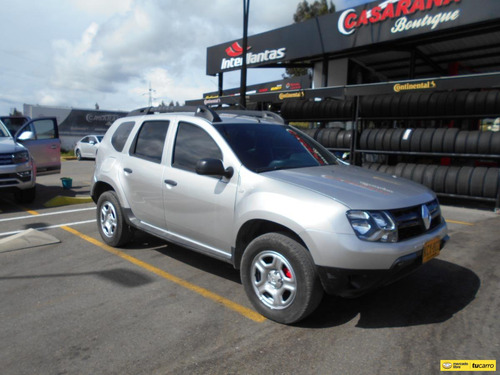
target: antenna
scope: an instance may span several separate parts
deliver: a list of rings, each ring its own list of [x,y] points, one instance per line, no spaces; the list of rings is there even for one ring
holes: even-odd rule
[[[144,95],[148,95],[148,107],[152,107],[153,105],[153,93],[156,93],[156,90],[152,89],[151,85],[151,81],[149,81],[149,86],[148,93],[141,94]]]

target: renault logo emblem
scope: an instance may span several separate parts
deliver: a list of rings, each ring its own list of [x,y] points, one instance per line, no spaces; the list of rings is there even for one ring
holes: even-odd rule
[[[429,229],[431,225],[432,217],[428,208],[426,205],[422,205],[421,208],[421,215],[425,229],[427,230]]]

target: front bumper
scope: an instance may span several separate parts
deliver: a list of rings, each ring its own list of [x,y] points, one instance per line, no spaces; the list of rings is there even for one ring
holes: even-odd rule
[[[320,278],[326,293],[332,295],[350,298],[360,296],[374,289],[387,285],[400,279],[411,273],[423,265],[422,260],[423,248],[418,251],[398,258],[388,270],[358,270],[319,266],[317,267]],[[441,250],[445,245],[449,238],[447,235],[441,239]]]

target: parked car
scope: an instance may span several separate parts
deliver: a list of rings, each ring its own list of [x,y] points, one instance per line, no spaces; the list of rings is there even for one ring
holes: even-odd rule
[[[438,255],[448,238],[447,227],[435,194],[426,187],[408,180],[343,163],[313,139],[269,113],[248,111],[217,113],[206,107],[201,107],[194,113],[152,113],[160,110],[140,110],[130,116],[115,121],[104,137],[97,155],[91,195],[97,206],[97,226],[103,241],[112,246],[122,246],[132,240],[134,230],[141,230],[186,248],[230,263],[240,271],[242,284],[253,306],[267,318],[287,324],[299,321],[315,310],[325,292],[346,297],[354,297],[394,281],[411,272]]]
[[[95,159],[97,152],[99,146],[103,138],[103,135],[87,135],[78,141],[74,149],[75,156],[80,160],[86,158]]]

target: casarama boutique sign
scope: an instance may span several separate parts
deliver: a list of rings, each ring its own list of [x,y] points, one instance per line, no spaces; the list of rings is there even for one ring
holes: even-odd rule
[[[375,48],[377,44],[390,42],[407,38],[416,38],[432,33],[438,36],[440,32],[452,32],[455,28],[462,31],[468,27],[472,29],[478,25],[491,27],[500,23],[500,0],[379,0],[310,20],[249,37],[248,41],[247,62],[250,67],[276,65],[276,63],[321,61],[325,56],[334,59],[336,55],[367,46]],[[214,75],[226,71],[240,69],[243,64],[241,41],[230,41],[207,48],[207,75]]]

